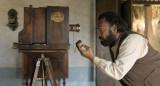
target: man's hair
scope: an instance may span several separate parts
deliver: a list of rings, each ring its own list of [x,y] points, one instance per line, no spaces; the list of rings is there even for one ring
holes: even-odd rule
[[[99,20],[104,18],[107,22],[109,22],[112,27],[114,24],[115,24],[117,28],[118,33],[119,32],[123,32],[127,30],[129,30],[128,27],[128,25],[126,23],[120,16],[113,12],[106,12],[102,14],[98,17],[98,21]]]

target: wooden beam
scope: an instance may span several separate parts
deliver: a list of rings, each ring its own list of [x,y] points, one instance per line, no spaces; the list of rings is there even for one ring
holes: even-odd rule
[[[110,11],[114,12],[119,13],[120,9],[119,4],[119,0],[96,0],[96,16],[97,18],[98,19],[98,16],[103,13],[106,12]],[[96,86],[116,86],[115,82],[114,80],[110,78],[106,75],[103,73],[97,68],[96,71],[96,78],[97,76],[96,81]],[[96,41],[96,54],[99,58],[108,59],[106,60],[111,60],[110,56],[109,49],[102,46],[97,36]],[[99,21],[97,20],[97,22]]]
[[[152,23],[152,7],[150,6],[146,6],[145,9],[145,25],[146,31],[146,35],[150,44],[152,45],[153,40],[153,36]]]

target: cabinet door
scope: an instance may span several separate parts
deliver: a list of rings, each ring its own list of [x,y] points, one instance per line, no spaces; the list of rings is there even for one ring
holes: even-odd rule
[[[46,34],[45,36],[46,32],[45,17],[45,8],[39,8],[25,7],[24,10],[24,27],[20,33],[19,31],[19,39],[18,37],[19,44],[39,44],[46,43],[45,39],[46,37],[45,38]]]
[[[33,22],[33,28],[32,33],[33,31],[32,39],[32,43],[37,44],[39,44],[46,43],[46,39],[45,41],[46,35],[46,26],[45,22],[46,22],[45,18],[46,16],[45,12],[45,8],[34,8],[33,11],[33,16],[32,20],[33,18],[32,24]]]
[[[51,6],[47,7],[47,44],[51,44],[55,45],[55,46],[59,44],[60,45],[68,44],[69,42],[69,23],[68,25],[69,19],[69,8],[67,7],[49,7]]]

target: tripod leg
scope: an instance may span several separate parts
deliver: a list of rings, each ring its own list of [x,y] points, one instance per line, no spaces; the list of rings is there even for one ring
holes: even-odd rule
[[[42,86],[44,86],[44,83],[42,78]]]
[[[32,84],[31,86],[36,86],[36,84],[38,73],[40,65],[40,60],[38,60],[36,64],[36,66],[34,75],[33,79]]]
[[[45,86],[45,82],[44,69],[44,61],[42,61],[42,86]]]
[[[53,72],[54,74],[51,63],[49,60],[49,58],[45,58],[44,60],[47,72],[48,72],[48,75],[52,86],[57,86],[56,81],[54,77],[54,76]]]
[[[47,79],[45,79],[45,86],[49,85],[47,83]]]
[[[46,68],[45,69],[45,86],[49,86],[48,85],[47,79],[48,80]],[[45,67],[45,62],[44,65]]]

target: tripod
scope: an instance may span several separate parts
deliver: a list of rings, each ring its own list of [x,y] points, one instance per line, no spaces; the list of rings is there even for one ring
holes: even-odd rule
[[[49,79],[51,83],[51,86],[57,86],[56,80],[55,80],[54,76],[53,72],[54,74],[51,63],[49,59],[50,58],[45,58],[44,54],[42,52],[41,57],[42,58],[38,58],[38,61],[37,61],[35,70],[33,78],[31,81],[31,82],[30,86],[36,86],[36,83],[39,70],[41,62],[42,64],[42,78],[43,76],[42,81],[42,86],[47,86],[47,77],[46,79],[45,74],[44,65],[46,69],[46,71],[48,74]]]

